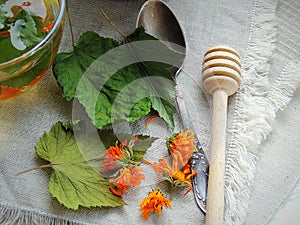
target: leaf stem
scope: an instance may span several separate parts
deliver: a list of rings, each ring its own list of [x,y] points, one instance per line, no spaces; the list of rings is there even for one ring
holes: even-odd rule
[[[71,35],[71,40],[73,51],[75,47],[75,45],[74,36],[72,23],[69,11],[68,4],[68,0],[66,0],[66,11],[69,24],[70,31]]]
[[[100,10],[103,15],[105,18],[116,31],[121,35],[124,40],[126,40],[126,36],[113,22],[109,17],[102,7],[100,7]]]
[[[16,174],[16,176],[18,176],[25,173],[36,170],[46,168],[51,168],[54,166],[52,164],[48,164],[46,165],[42,165],[29,169],[22,171]]]

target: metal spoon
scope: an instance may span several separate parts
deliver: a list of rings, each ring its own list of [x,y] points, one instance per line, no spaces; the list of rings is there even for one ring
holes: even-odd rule
[[[146,32],[162,41],[165,41],[170,48],[175,48],[173,47],[179,45],[185,47],[185,41],[183,33],[181,28],[174,14],[170,8],[164,2],[157,0],[150,0],[145,2],[140,11],[137,20],[137,26],[143,26]],[[197,140],[195,144],[198,150],[198,151],[193,154],[189,161],[191,165],[192,171],[197,170],[197,175],[193,179],[193,189],[195,198],[198,205],[200,209],[204,212],[206,212],[206,201],[208,178],[208,161],[205,155],[202,147],[196,134],[195,139]],[[184,129],[189,130],[187,129],[194,130],[191,120],[179,89],[177,85],[176,92],[176,106],[182,121]],[[182,66],[181,66],[174,75],[175,82],[181,70]],[[169,44],[174,43],[175,45]]]

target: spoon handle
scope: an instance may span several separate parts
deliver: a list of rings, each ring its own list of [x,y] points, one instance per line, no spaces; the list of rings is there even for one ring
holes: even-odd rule
[[[197,204],[202,211],[206,214],[206,201],[208,181],[208,176],[209,164],[208,160],[200,143],[199,139],[195,132],[195,138],[196,140],[194,144],[199,152],[194,152],[192,156],[189,161],[193,173],[197,169],[197,174],[193,178],[192,183],[193,181],[193,190],[195,199]],[[182,122],[183,126],[185,130],[191,130],[195,131],[189,114],[181,94],[180,95],[180,90],[178,86],[176,86],[176,107]]]

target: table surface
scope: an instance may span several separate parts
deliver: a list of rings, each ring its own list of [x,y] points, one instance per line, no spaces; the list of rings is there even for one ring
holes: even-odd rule
[[[297,88],[300,80],[300,17],[299,19],[300,2],[296,0],[254,0],[248,1],[230,0],[214,1],[194,0],[187,1],[166,0],[178,19],[185,35],[187,52],[183,70],[178,80],[181,89],[185,91],[183,96],[192,117],[196,132],[200,137],[209,156],[210,136],[211,97],[205,93],[201,84],[201,65],[204,52],[211,47],[221,44],[229,45],[240,53],[243,64],[243,79],[239,92],[229,100],[225,199],[226,203],[225,216],[225,224],[277,224],[297,224],[296,214],[284,207],[287,199],[300,199],[292,197],[299,193],[300,159],[300,116],[300,92]],[[158,184],[153,181],[155,174],[143,183],[141,187],[129,190],[124,199],[128,204],[123,207],[115,209],[100,208],[80,209],[75,212],[60,205],[48,192],[48,183],[51,170],[39,170],[19,176],[15,173],[44,163],[35,155],[34,147],[42,133],[49,130],[56,121],[72,120],[73,101],[67,102],[62,96],[62,92],[50,70],[38,84],[19,96],[9,100],[0,102],[0,200],[0,224],[64,224],[68,221],[72,224],[180,224],[205,224],[205,218],[198,208],[191,193],[184,197],[178,192],[173,201],[173,209],[163,210],[161,217],[151,216],[147,222],[141,218],[137,205],[141,198]],[[75,42],[84,31],[92,30],[104,36],[121,40],[120,35],[107,23],[99,9],[100,5],[124,33],[129,34],[134,30],[136,18],[144,0],[88,0],[83,2],[78,0],[69,0],[70,15],[72,19]],[[160,137],[148,151],[146,156],[155,160],[160,156],[165,137],[171,134],[171,130],[160,120],[154,120],[148,129],[142,126],[146,118],[133,125],[138,132]],[[71,50],[71,38],[67,20],[59,52]],[[180,130],[180,122],[176,116],[176,130]],[[295,209],[295,201],[293,201],[291,209]],[[283,223],[281,218],[287,218]]]

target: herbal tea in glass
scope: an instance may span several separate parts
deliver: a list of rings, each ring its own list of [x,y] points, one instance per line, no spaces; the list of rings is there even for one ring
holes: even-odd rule
[[[65,5],[65,0],[33,0],[29,1],[11,0],[0,0],[0,100],[8,99],[21,93],[41,79],[51,65],[57,52],[61,37],[63,28],[64,13]]]

